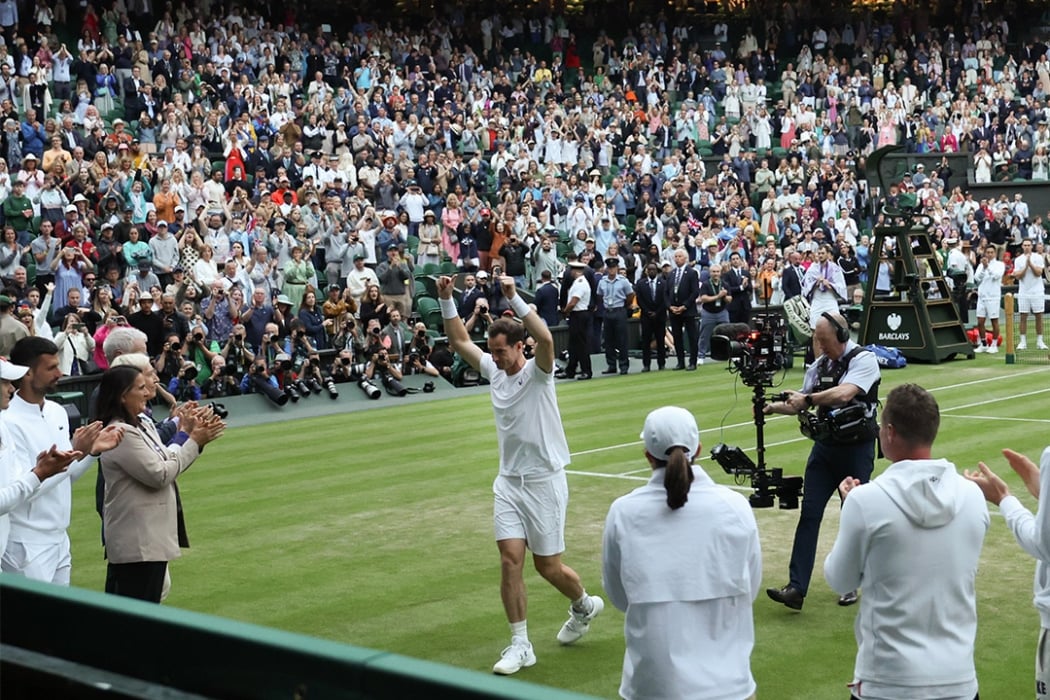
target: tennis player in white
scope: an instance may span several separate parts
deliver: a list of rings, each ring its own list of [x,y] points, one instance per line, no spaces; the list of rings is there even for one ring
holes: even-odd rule
[[[520,321],[502,316],[488,328],[488,352],[483,352],[470,338],[453,299],[453,278],[441,276],[437,285],[445,331],[453,350],[490,382],[499,450],[499,471],[493,486],[495,535],[501,559],[501,596],[511,630],[511,639],[492,671],[506,676],[537,662],[526,628],[527,596],[523,573],[526,549],[531,549],[536,570],[572,602],[569,618],[556,637],[561,644],[573,644],[587,632],[591,621],[604,610],[604,600],[587,594],[576,572],[562,562],[568,490],[564,467],[571,461],[554,389],[554,341],[545,323],[516,292],[514,278],[505,275],[498,280],[502,291]],[[526,330],[536,342],[533,358],[525,359],[524,338]]]

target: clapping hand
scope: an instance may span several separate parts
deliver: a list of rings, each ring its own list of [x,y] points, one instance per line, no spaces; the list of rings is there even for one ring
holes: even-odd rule
[[[71,463],[83,457],[83,453],[75,450],[67,451],[59,451],[54,444],[50,449],[39,454],[32,472],[42,481],[66,470]]]

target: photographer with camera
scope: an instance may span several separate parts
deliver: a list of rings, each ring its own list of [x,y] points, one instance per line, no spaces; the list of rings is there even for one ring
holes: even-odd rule
[[[211,360],[211,373],[207,381],[202,384],[201,390],[204,397],[210,399],[241,395],[240,384],[242,373],[230,371],[230,366],[228,361],[220,355],[216,355]],[[246,367],[243,374],[247,374]]]
[[[266,361],[260,358],[253,362],[248,371],[241,380],[239,389],[242,394],[257,393],[262,394],[279,406],[284,406],[289,400],[298,401],[300,395],[293,389],[283,391],[277,378],[271,374]],[[277,356],[278,360],[272,365],[280,371],[283,367],[283,363],[286,361],[290,370],[290,358],[283,353]]]
[[[153,365],[163,386],[167,386],[170,381],[178,375],[184,361],[182,342],[177,334],[172,333],[167,336],[162,347],[162,351],[153,361]]]
[[[242,324],[238,324],[233,327],[233,332],[218,354],[223,358],[226,370],[237,377],[246,372],[249,366],[254,360],[255,355],[250,348],[247,341],[246,327]]]
[[[806,371],[802,391],[787,391],[785,400],[767,404],[763,412],[799,416],[802,433],[815,441],[804,474],[805,488],[789,566],[790,581],[785,587],[766,589],[770,598],[794,610],[802,609],[812,575],[821,520],[828,501],[845,477],[852,477],[862,484],[869,480],[874,466],[875,440],[878,433],[876,410],[881,375],[875,355],[851,340],[846,320],[841,315],[824,312],[816,321],[813,344],[823,352]],[[856,591],[840,596],[839,605],[851,605],[857,601]]]
[[[476,301],[472,312],[465,322],[465,327],[472,340],[480,340],[485,338],[488,329],[494,321],[489,309],[489,302],[487,298],[483,297],[478,297]]]
[[[431,350],[425,324],[417,322],[414,327],[414,332],[406,350],[406,355],[402,365],[403,374],[426,374],[432,376],[440,376],[440,372],[430,362]]]
[[[402,373],[392,361],[387,350],[384,348],[377,351],[366,365],[363,377],[370,381],[379,379],[389,394],[402,397],[405,393],[404,386],[400,383],[403,378]]]
[[[191,362],[187,362],[182,363],[176,376],[169,381],[167,386],[168,390],[179,402],[194,401],[200,401],[202,393],[200,388],[197,384],[198,371],[195,365]]]

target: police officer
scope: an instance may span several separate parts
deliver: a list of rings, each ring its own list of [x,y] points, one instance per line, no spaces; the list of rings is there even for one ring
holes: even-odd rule
[[[627,375],[629,370],[629,358],[627,352],[627,324],[628,310],[633,303],[634,291],[632,286],[625,276],[621,274],[619,269],[620,261],[615,257],[610,257],[605,260],[606,274],[597,283],[597,294],[604,304],[603,341],[607,367],[601,374],[617,374],[617,356],[620,375]]]
[[[573,261],[568,264],[573,277],[573,281],[567,292],[567,301],[562,311],[568,317],[569,335],[568,362],[564,370],[554,373],[557,378],[576,378],[580,380],[590,379],[592,375],[589,342],[589,333],[592,322],[592,313],[590,309],[591,295],[591,287],[586,274],[587,264],[579,261]],[[578,366],[581,374],[575,374]]]
[[[789,567],[790,581],[785,587],[766,589],[770,598],[794,610],[802,609],[813,569],[821,520],[828,501],[844,478],[851,476],[866,484],[873,470],[875,448],[874,441],[879,429],[875,412],[881,375],[875,355],[851,340],[847,322],[840,314],[824,312],[814,328],[814,339],[822,352],[806,372],[802,392],[788,392],[786,400],[765,405],[764,413],[801,414],[815,408],[817,430],[806,430],[809,421],[803,422],[804,433],[815,441],[807,462],[804,479],[804,494]],[[861,406],[865,417],[849,434],[833,429],[835,410],[854,404]],[[841,595],[839,605],[851,605],[857,601],[856,591]]]

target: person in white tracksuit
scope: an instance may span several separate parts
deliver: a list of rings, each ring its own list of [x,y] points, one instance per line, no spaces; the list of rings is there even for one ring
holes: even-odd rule
[[[603,585],[612,603],[626,613],[624,630],[626,645],[619,695],[627,700],[741,700],[754,697],[756,685],[750,669],[750,657],[754,642],[752,606],[761,582],[761,553],[756,521],[744,496],[716,483],[692,461],[701,448],[696,420],[686,409],[668,406],[650,412],[641,436],[653,475],[647,484],[617,499],[611,506],[605,525],[603,551]]]
[[[1041,627],[1037,648],[1035,675],[1036,679],[1036,699],[1042,700],[1050,699],[1050,507],[1040,507],[1034,515],[1010,492],[1005,482],[981,462],[977,472],[967,472],[966,476],[977,483],[989,501],[998,505],[1016,539],[1023,549],[1037,559],[1034,584],[1034,604],[1039,613]],[[1029,493],[1043,504],[1050,502],[1050,446],[1043,451],[1039,467],[1028,457],[1006,448],[1003,453],[1010,466],[1022,479]]]
[[[977,621],[975,582],[982,543],[991,518],[980,489],[957,472],[951,461],[932,458],[932,447],[939,425],[939,409],[932,395],[915,384],[896,386],[888,395],[881,418],[880,441],[884,454],[893,464],[867,485],[847,476],[839,488],[844,499],[839,532],[825,563],[825,578],[832,588],[841,593],[864,587],[854,627],[858,646],[851,692],[855,700],[975,700],[979,688],[973,659]]]

